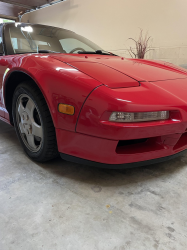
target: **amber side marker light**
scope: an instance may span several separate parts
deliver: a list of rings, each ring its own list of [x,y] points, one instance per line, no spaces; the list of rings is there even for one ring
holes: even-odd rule
[[[63,104],[59,104],[58,107],[58,111],[61,113],[70,115],[74,115],[75,111],[75,108],[71,105]]]

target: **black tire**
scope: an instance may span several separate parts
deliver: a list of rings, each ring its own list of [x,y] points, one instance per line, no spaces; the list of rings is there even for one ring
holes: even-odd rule
[[[38,87],[34,85],[32,81],[31,82],[23,82],[16,87],[13,97],[12,110],[14,125],[17,135],[22,146],[27,155],[32,159],[38,162],[45,162],[55,158],[59,155],[56,138],[56,134],[52,119],[48,107],[44,98],[41,92]],[[22,133],[20,128],[18,119],[21,121],[22,118],[18,118],[19,112],[17,107],[18,105],[18,101],[24,95],[29,97],[34,104],[41,124],[42,132],[42,138],[40,143],[40,147],[37,152],[33,152],[26,143],[27,139],[26,134]],[[25,129],[25,125],[24,126]]]

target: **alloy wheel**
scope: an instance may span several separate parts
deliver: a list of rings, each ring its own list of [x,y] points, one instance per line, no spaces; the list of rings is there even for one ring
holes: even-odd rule
[[[36,106],[33,100],[26,94],[22,94],[18,97],[16,105],[16,120],[18,127],[19,132],[22,139],[22,140],[27,148],[32,152],[38,152],[40,149],[42,145],[43,141],[43,129],[42,122],[39,111]]]

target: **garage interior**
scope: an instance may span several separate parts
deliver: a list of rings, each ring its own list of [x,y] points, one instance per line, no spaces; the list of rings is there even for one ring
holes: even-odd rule
[[[129,169],[117,170],[95,168],[62,160],[60,157],[47,163],[40,164],[29,159],[25,154],[17,138],[14,128],[0,120],[0,250],[37,250],[41,249],[50,250],[145,250],[187,250],[187,201],[186,197],[187,177],[187,154],[163,163]],[[109,0],[97,1],[85,0],[68,0],[64,1],[40,0],[0,0],[0,18],[19,22],[46,24],[71,30],[89,39],[109,51],[124,57],[129,57],[128,48],[133,45],[129,38],[138,36],[140,27],[151,36],[151,49],[146,55],[147,59],[166,61],[187,69],[187,46],[186,17],[187,3],[182,0],[165,0],[161,1],[139,0],[120,0],[116,2]]]

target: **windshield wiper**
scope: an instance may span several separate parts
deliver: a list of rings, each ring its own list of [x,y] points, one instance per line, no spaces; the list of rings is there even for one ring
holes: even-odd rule
[[[105,55],[118,56],[110,52],[101,50],[97,50],[95,51],[79,51],[78,54],[96,54]]]
[[[24,54],[37,53],[60,53],[62,52],[58,52],[49,50],[38,50],[38,52],[36,51],[32,51],[28,52],[30,51],[26,52],[17,52],[14,54]]]
[[[39,48],[38,53],[61,53],[59,52],[48,50],[42,49],[44,50],[40,49]]]

